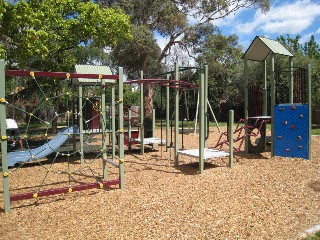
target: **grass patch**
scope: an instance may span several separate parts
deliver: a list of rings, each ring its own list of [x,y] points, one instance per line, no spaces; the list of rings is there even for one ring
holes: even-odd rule
[[[303,239],[306,240],[320,240],[320,231],[317,232]]]

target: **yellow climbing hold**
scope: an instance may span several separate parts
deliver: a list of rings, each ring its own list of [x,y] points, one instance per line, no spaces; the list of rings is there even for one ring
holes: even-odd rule
[[[124,163],[124,159],[120,159],[119,161],[120,163]]]
[[[35,75],[35,74],[32,70],[30,73],[31,78],[32,77],[36,76]]]
[[[69,187],[68,192],[71,193],[73,191],[71,187]]]
[[[3,177],[8,177],[9,173],[10,172],[4,172],[3,175]]]
[[[34,193],[33,196],[33,198],[36,198],[34,199],[38,198],[38,193]]]
[[[98,78],[99,76],[99,79],[102,79],[103,75],[102,77],[102,74],[99,74]]]
[[[70,77],[70,73],[66,73],[66,78],[69,79]]]
[[[104,187],[103,183],[99,183],[100,188],[103,188]]]
[[[6,101],[6,99],[4,98],[0,98],[0,102],[3,103],[7,102]]]
[[[123,102],[123,98],[120,98],[118,101],[118,103],[122,103]]]
[[[5,141],[6,140],[9,138],[5,135],[2,135],[1,138],[1,140]]]

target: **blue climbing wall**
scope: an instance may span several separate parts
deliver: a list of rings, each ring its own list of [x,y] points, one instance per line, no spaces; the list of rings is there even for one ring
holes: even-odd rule
[[[294,157],[308,159],[309,130],[309,122],[308,105],[304,104],[282,104],[274,106],[274,132],[273,136],[274,146],[274,156],[290,157]]]

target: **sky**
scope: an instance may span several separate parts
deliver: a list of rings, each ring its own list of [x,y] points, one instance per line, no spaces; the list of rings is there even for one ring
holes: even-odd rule
[[[275,39],[279,36],[288,34],[293,37],[300,35],[302,44],[310,40],[310,36],[313,34],[317,43],[320,45],[320,0],[271,0],[270,10],[268,12],[264,13],[257,9],[242,9],[226,18],[215,22],[219,27],[223,35],[236,34],[239,38],[238,42],[246,49],[248,48],[255,36],[263,36],[271,39]]]
[[[239,37],[238,41],[245,51],[256,36],[261,36],[275,40],[275,39],[281,35],[285,36],[288,34],[294,38],[298,35],[300,35],[302,44],[310,40],[310,36],[313,34],[317,43],[320,45],[320,0],[270,0],[271,4],[269,12],[264,13],[257,9],[241,9],[223,19],[215,20],[213,24],[217,25],[223,35],[227,35],[235,34]],[[159,45],[163,48],[167,40],[157,35],[156,37]]]

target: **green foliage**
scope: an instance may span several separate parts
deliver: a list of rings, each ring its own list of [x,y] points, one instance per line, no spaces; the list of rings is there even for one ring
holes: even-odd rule
[[[203,48],[199,48],[199,53],[198,62],[208,63],[209,73],[209,89],[208,96],[210,103],[218,109],[220,114],[222,112],[222,108],[227,109],[230,107],[236,107],[243,104],[243,84],[241,83],[242,79],[242,62],[241,58],[242,52],[242,48],[238,43],[238,38],[234,35],[229,36],[227,37],[218,32],[218,33],[210,35],[205,39]]]
[[[289,51],[294,55],[294,67],[306,67],[310,63],[312,67],[312,102],[315,106],[315,104],[320,104],[320,46],[316,43],[313,34],[310,38],[310,40],[303,45],[300,42],[301,36],[292,37],[289,35],[285,36],[287,37],[281,36],[276,39],[285,46],[286,46]],[[278,67],[285,67],[286,62],[282,61]]]
[[[3,20],[1,32],[2,37],[1,41],[4,45],[7,52],[7,60],[9,65],[21,68],[33,68],[45,70],[63,70],[72,69],[76,61],[74,54],[72,54],[72,50],[86,46],[94,46],[98,47],[111,46],[115,45],[120,39],[127,39],[131,37],[130,32],[130,22],[128,17],[119,10],[107,8],[102,9],[96,4],[92,2],[83,2],[79,0],[31,0],[29,1],[20,1],[13,5],[7,5]],[[10,39],[8,43],[4,41],[4,38]]]
[[[151,31],[147,27],[143,26],[138,26],[132,25],[131,32],[132,30],[132,39],[126,41],[122,41],[113,49],[112,54],[112,58],[114,65],[124,67],[125,71],[129,78],[133,78],[139,76],[139,71],[143,70],[146,71],[155,67],[160,51],[160,49]]]

